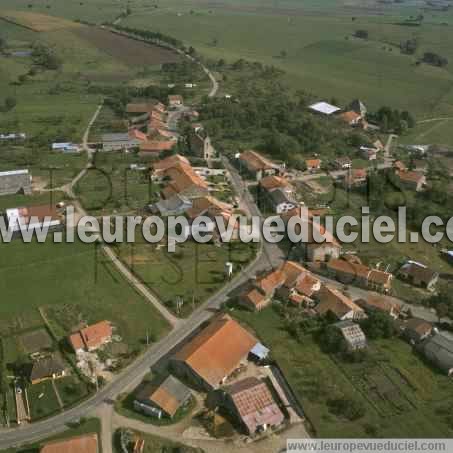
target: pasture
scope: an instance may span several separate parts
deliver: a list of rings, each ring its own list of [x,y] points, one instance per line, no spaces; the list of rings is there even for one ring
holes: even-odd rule
[[[0,244],[0,272],[2,276],[0,285],[2,293],[7,300],[14,300],[15,304],[3,304],[0,309],[1,331],[10,334],[42,325],[38,311],[41,306],[45,309],[52,325],[62,337],[68,334],[70,329],[78,325],[83,320],[90,324],[104,319],[110,320],[118,328],[118,333],[129,346],[131,350],[140,351],[143,347],[143,338],[146,338],[146,332],[152,332],[157,339],[167,332],[168,326],[156,311],[138,295],[116,271],[100,252],[96,252],[94,245],[87,245],[80,242],[55,244],[50,241],[42,244],[35,242],[24,244],[19,239],[8,244]]]
[[[287,72],[287,80],[296,89],[301,89],[312,93],[317,97],[327,99],[334,97],[344,104],[357,97],[363,99],[372,110],[386,103],[396,108],[408,109],[420,117],[428,117],[435,112],[451,112],[453,72],[450,64],[445,70],[424,65],[415,66],[416,57],[403,55],[398,48],[401,41],[415,37],[420,39],[420,53],[431,48],[453,61],[452,35],[449,26],[440,26],[440,19],[449,20],[434,13],[419,28],[396,25],[400,20],[413,12],[410,8],[394,8],[381,5],[373,9],[355,7],[332,7],[331,2],[323,2],[315,6],[314,2],[287,2],[270,10],[256,7],[256,2],[250,2],[250,8],[232,1],[211,7],[194,0],[181,6],[174,2],[166,2],[167,7],[150,12],[137,8],[123,21],[123,25],[160,31],[176,37],[193,46],[203,54],[213,58],[224,58],[230,61],[242,58],[260,61],[280,67]],[[365,29],[370,33],[367,41],[351,37],[357,29]]]

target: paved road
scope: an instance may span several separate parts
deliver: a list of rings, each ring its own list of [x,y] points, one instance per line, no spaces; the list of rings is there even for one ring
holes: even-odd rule
[[[120,394],[131,390],[138,385],[151,366],[164,357],[185,338],[197,329],[201,324],[209,319],[228,297],[228,294],[241,285],[258,272],[280,264],[285,257],[278,247],[272,244],[263,243],[262,249],[255,260],[235,278],[228,283],[201,306],[186,320],[180,320],[170,334],[151,347],[133,363],[116,376],[114,380],[103,388],[97,393],[77,406],[49,419],[13,429],[0,430],[0,449],[18,446],[51,436],[66,429],[66,424],[84,417],[107,400],[113,400]],[[237,173],[228,163],[235,186],[239,188],[243,194],[244,202],[252,215],[260,215],[259,211],[246,187]]]

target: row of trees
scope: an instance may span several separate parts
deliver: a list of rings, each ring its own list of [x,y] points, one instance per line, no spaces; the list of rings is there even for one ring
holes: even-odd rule
[[[148,41],[153,42],[157,44],[164,43],[180,49],[185,50],[184,45],[182,41],[170,36],[163,34],[163,33],[145,30],[128,27],[119,25],[115,25],[115,28],[120,31],[138,36]]]
[[[440,55],[433,52],[425,52],[422,58],[422,61],[433,66],[444,67],[448,65],[448,59]]]
[[[378,124],[383,132],[390,132],[392,131],[398,134],[402,134],[409,129],[415,127],[416,123],[415,117],[409,111],[400,111],[396,109],[393,109],[387,106],[383,106],[376,112],[367,114],[370,121]]]
[[[49,70],[55,70],[59,69],[62,65],[61,59],[57,56],[53,50],[41,43],[36,43],[33,47],[32,53],[32,57],[35,64]]]

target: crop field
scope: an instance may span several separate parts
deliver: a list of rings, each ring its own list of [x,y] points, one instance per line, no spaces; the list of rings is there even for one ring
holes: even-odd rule
[[[349,2],[346,8],[332,6],[334,2],[281,2],[270,11],[257,6],[256,2],[249,2],[245,5],[232,1],[212,5],[193,0],[181,6],[175,2],[166,2],[167,7],[151,13],[137,9],[123,21],[123,25],[160,31],[181,39],[211,58],[224,58],[231,61],[241,58],[260,61],[280,67],[286,71],[288,80],[294,88],[310,92],[317,97],[327,99],[334,97],[342,104],[358,97],[364,100],[371,109],[387,104],[397,108],[408,109],[420,117],[429,117],[435,113],[447,113],[452,111],[451,104],[453,97],[453,71],[450,65],[443,69],[423,65],[415,66],[416,56],[404,56],[399,49],[400,42],[417,36],[420,42],[419,54],[427,50],[438,52],[453,61],[453,38],[449,26],[440,25],[441,21],[450,20],[450,16],[432,13],[420,27],[401,26],[396,24],[414,11],[409,8],[394,8],[381,5],[370,9],[360,7],[365,2]],[[353,34],[358,29],[366,29],[369,33],[369,40],[354,39]],[[286,7],[295,12],[289,14]]]
[[[308,335],[299,343],[285,331],[284,323],[271,307],[258,313],[253,314],[237,309],[232,313],[248,324],[271,350],[296,393],[317,437],[345,438],[378,437],[413,437],[414,433],[419,437],[452,437],[453,427],[449,426],[443,415],[453,401],[453,389],[449,378],[428,366],[414,353],[409,345],[398,339],[380,340],[373,343],[370,361],[356,364],[343,362],[338,366],[337,361],[321,351],[319,345]],[[330,412],[328,403],[330,399],[340,398],[346,396],[359,401],[366,409],[364,416],[358,420],[349,421]]]
[[[37,32],[46,32],[69,28],[76,28],[80,27],[80,24],[65,19],[38,13],[21,11],[8,10],[0,12],[0,17],[6,20]]]
[[[81,27],[73,31],[79,36],[101,51],[118,60],[127,65],[135,66],[156,65],[179,61],[180,56],[176,53],[158,46],[147,44],[136,40],[132,40],[120,35],[112,33],[106,30],[90,27]]]

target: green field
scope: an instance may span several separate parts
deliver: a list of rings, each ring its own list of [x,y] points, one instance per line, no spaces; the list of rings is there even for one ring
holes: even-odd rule
[[[87,245],[80,242],[55,244],[48,242],[41,244],[36,243],[24,244],[18,240],[7,244],[2,244],[0,258],[1,291],[6,300],[14,300],[15,304],[2,304],[0,311],[2,332],[11,331],[19,324],[24,330],[36,323],[38,307],[44,307],[49,318],[61,335],[69,333],[67,329],[75,326],[82,318],[90,323],[105,319],[110,320],[118,329],[118,333],[129,346],[131,350],[142,350],[146,332],[153,332],[157,340],[167,332],[167,325],[157,312],[137,294],[129,286],[105,258],[99,250],[96,255],[95,245]]]
[[[452,437],[453,427],[448,425],[444,416],[453,401],[453,390],[450,379],[428,366],[412,352],[411,347],[398,338],[376,341],[371,344],[370,358],[366,362],[357,364],[343,362],[340,367],[332,357],[322,352],[318,344],[307,334],[299,343],[285,331],[284,323],[271,307],[260,312],[251,314],[237,309],[233,312],[240,320],[245,321],[271,350],[273,356],[281,367],[301,402],[309,422],[312,426],[316,437],[348,438],[363,437],[413,437],[415,432],[417,437]],[[330,412],[328,406],[329,400],[343,397],[352,398],[359,401],[366,409],[365,415],[357,421],[349,421]]]
[[[451,68],[441,70],[424,65],[414,68],[415,58],[401,55],[397,47],[402,40],[411,38],[414,34],[420,36],[421,44],[420,52],[428,48],[449,57],[453,56],[450,45],[445,40],[452,40],[449,26],[441,27],[436,23],[428,22],[420,27],[406,27],[394,25],[399,19],[398,12],[390,8],[380,7],[384,14],[381,18],[371,11],[369,15],[361,15],[353,21],[354,9],[331,8],[325,1],[309,14],[304,14],[304,3],[289,2],[297,13],[290,16],[284,5],[278,5],[271,11],[260,12],[259,8],[251,10],[230,7],[231,1],[212,10],[194,0],[182,6],[171,1],[169,6],[152,13],[136,10],[122,24],[158,30],[177,37],[194,46],[209,57],[231,60],[239,58],[257,60],[283,68],[294,88],[302,89],[329,100],[333,96],[344,103],[356,97],[362,98],[372,109],[384,104],[408,109],[421,116],[430,116],[434,111],[450,112],[451,91],[453,79]],[[371,38],[367,41],[350,38],[356,29],[367,29]],[[281,51],[286,51],[286,57],[280,58]]]
[[[240,272],[255,256],[256,248],[249,244],[237,243],[224,244],[221,248],[211,243],[199,244],[191,240],[177,245],[174,253],[168,253],[165,244],[160,245],[157,249],[155,244],[137,241],[133,244],[121,244],[117,249],[117,254],[132,270],[171,310],[176,311],[175,302],[178,297],[182,297],[184,302],[179,315],[184,316],[190,314],[195,307],[219,290],[225,283],[224,265],[228,260],[234,263],[233,269],[234,273]]]

